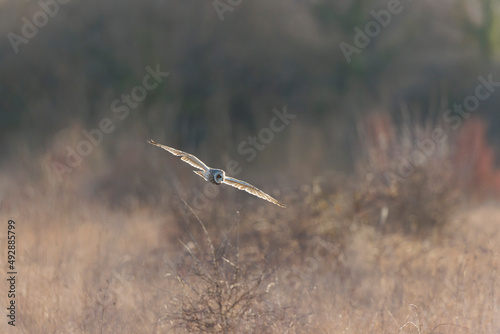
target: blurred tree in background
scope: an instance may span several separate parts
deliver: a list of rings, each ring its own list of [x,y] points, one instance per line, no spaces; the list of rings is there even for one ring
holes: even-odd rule
[[[149,137],[189,151],[204,152],[213,159],[238,155],[238,145],[270,123],[273,108],[281,109],[286,105],[289,112],[299,116],[286,131],[275,136],[272,150],[264,150],[258,160],[262,169],[274,163],[279,169],[292,164],[292,171],[316,172],[331,163],[334,168],[348,170],[352,164],[356,120],[365,113],[382,110],[399,115],[402,106],[424,116],[430,112],[437,115],[450,105],[470,94],[479,75],[497,74],[500,55],[500,2],[491,0],[461,1],[400,1],[398,13],[393,16],[348,63],[339,45],[343,42],[354,46],[357,30],[366,31],[377,14],[389,8],[391,1],[350,0],[346,1],[243,1],[220,14],[216,8],[217,1],[202,2],[189,0],[174,3],[156,0],[146,1],[74,1],[64,3],[46,1],[34,2],[0,1],[0,29],[4,37],[0,42],[0,159],[14,158],[21,151],[42,153],[49,150],[58,133],[75,125],[77,130],[97,128],[104,117],[114,119],[117,129],[103,140],[102,150],[109,156],[115,155],[121,139],[143,143]],[[142,83],[148,66],[170,73],[168,77],[141,102],[134,107],[123,121],[118,121],[113,111],[113,102]],[[39,19],[44,3],[53,3],[52,12],[32,36],[14,47],[12,33],[23,37],[24,24]],[[492,128],[500,127],[498,109],[500,94],[493,95],[482,103],[477,113],[489,120]]]

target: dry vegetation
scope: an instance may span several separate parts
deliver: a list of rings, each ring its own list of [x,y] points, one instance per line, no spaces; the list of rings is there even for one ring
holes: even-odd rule
[[[444,111],[474,93],[479,74],[498,80],[500,9],[498,1],[408,1],[403,12],[348,63],[339,48],[341,42],[354,43],[355,29],[374,19],[370,12],[387,8],[387,1],[350,0],[346,1],[244,1],[220,21],[210,1],[70,1],[16,54],[7,38],[0,40],[0,224],[14,218],[17,228],[17,328],[0,321],[0,333],[337,333],[500,334],[499,262],[500,246],[500,173],[490,141],[486,124],[497,130],[500,123],[498,90],[482,101],[457,132],[438,122]],[[221,168],[233,158],[241,162],[241,175],[288,205],[284,210],[235,189],[220,187],[216,194],[183,163],[145,143],[149,137],[192,153]],[[117,128],[59,180],[52,163],[67,161],[68,147],[74,149],[105,118],[112,118]],[[253,161],[240,153],[238,146],[271,124],[274,108],[285,106],[297,117],[274,135]],[[171,73],[122,119],[116,115],[112,104],[143,82],[147,65]],[[30,19],[41,9],[38,1],[0,0],[0,33],[21,32],[23,16]],[[435,128],[442,128],[448,140],[429,143]],[[7,306],[7,282],[2,278],[0,306]],[[0,258],[5,259],[6,229],[0,232]]]
[[[214,199],[225,204],[193,209],[192,204],[179,199],[172,189],[155,205],[139,202],[120,207],[82,194],[84,179],[96,176],[83,169],[61,184],[52,184],[46,174],[35,182],[20,170],[7,172],[2,179],[2,219],[14,218],[18,227],[18,333],[174,333],[197,332],[220,333],[498,333],[500,326],[499,280],[500,208],[476,201],[472,205],[456,199],[457,189],[436,165],[454,157],[452,153],[430,156],[429,161],[403,182],[394,185],[397,196],[388,194],[391,185],[375,184],[360,176],[348,179],[332,175],[284,192],[280,195],[289,206],[285,211],[249,197],[232,197],[225,189]],[[382,165],[360,159],[360,175],[375,175]],[[374,131],[366,130],[381,122],[385,115],[365,120],[365,135]],[[388,125],[376,133],[391,133],[394,129]],[[394,144],[401,143],[400,134],[395,134]],[[6,239],[2,237],[0,247],[4,250]],[[370,146],[367,150],[381,150],[378,146]],[[419,182],[424,177],[432,182]],[[8,330],[3,320],[2,331]]]

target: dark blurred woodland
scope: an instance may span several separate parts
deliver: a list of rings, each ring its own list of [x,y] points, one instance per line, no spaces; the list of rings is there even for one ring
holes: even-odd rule
[[[297,116],[284,131],[274,134],[272,145],[261,151],[252,169],[259,170],[317,173],[327,169],[349,170],[356,155],[357,122],[372,112],[390,113],[396,123],[401,121],[402,110],[407,110],[415,121],[440,121],[443,111],[473,93],[479,76],[493,75],[493,80],[500,81],[500,5],[495,0],[400,1],[398,10],[364,45],[347,60],[340,46],[342,42],[354,46],[357,30],[365,31],[369,22],[377,22],[374,15],[388,9],[390,1],[347,0],[343,1],[233,1],[233,7],[225,1],[76,1],[0,1],[0,29],[3,35],[0,44],[0,158],[3,165],[15,161],[29,166],[32,158],[47,155],[51,161],[66,153],[64,148],[85,138],[80,131],[96,129],[103,118],[112,118],[116,127],[82,164],[99,163],[103,157],[114,159],[122,152],[142,150],[148,138],[193,152],[222,166],[233,157],[245,162],[237,146],[269,125],[274,109],[284,109]],[[170,74],[121,120],[113,111],[113,102],[142,83],[148,66]],[[500,93],[494,93],[473,113],[487,121],[489,141],[499,146]],[[26,20],[39,23],[40,27],[21,43],[12,33],[22,37]],[[41,3],[52,3],[52,13],[44,23]]]

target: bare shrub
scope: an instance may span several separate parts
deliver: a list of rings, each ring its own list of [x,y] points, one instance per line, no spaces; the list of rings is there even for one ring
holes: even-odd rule
[[[361,143],[361,155],[356,165],[359,176],[359,182],[354,196],[355,208],[360,222],[378,225],[385,231],[402,230],[406,232],[422,232],[434,227],[441,227],[448,221],[457,199],[456,177],[451,158],[450,143],[453,139],[446,128],[429,121],[422,124],[405,117],[401,127],[398,131],[394,121],[388,113],[369,115],[359,122],[358,127]]]
[[[485,122],[478,118],[473,118],[464,123],[457,137],[456,148],[453,158],[454,164],[457,171],[461,176],[457,181],[462,189],[477,196],[490,195],[500,195],[500,172],[495,166],[495,153],[493,147],[488,143],[487,134],[487,126]]]
[[[234,245],[226,238],[216,247],[201,219],[188,207],[202,229],[204,238],[196,238],[190,233],[191,239],[188,243],[180,241],[187,255],[178,262],[175,267],[171,266],[173,272],[170,276],[176,280],[179,291],[170,297],[169,309],[165,317],[174,329],[184,330],[188,332],[225,333],[260,333],[273,332],[282,326],[295,328],[299,322],[293,319],[294,312],[289,312],[287,308],[274,302],[275,298],[270,288],[275,285],[267,260],[262,258],[240,258],[239,239]]]

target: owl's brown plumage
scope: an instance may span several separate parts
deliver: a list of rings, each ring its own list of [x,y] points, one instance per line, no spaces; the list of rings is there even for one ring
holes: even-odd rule
[[[266,200],[282,208],[287,208],[283,204],[278,201],[268,194],[254,186],[244,181],[227,176],[223,170],[208,167],[208,166],[199,159],[193,155],[167,146],[159,144],[152,140],[149,140],[148,143],[159,147],[167,151],[176,156],[180,156],[181,160],[202,171],[193,171],[198,175],[205,179],[207,181],[219,185],[223,183],[247,192],[262,199]]]

